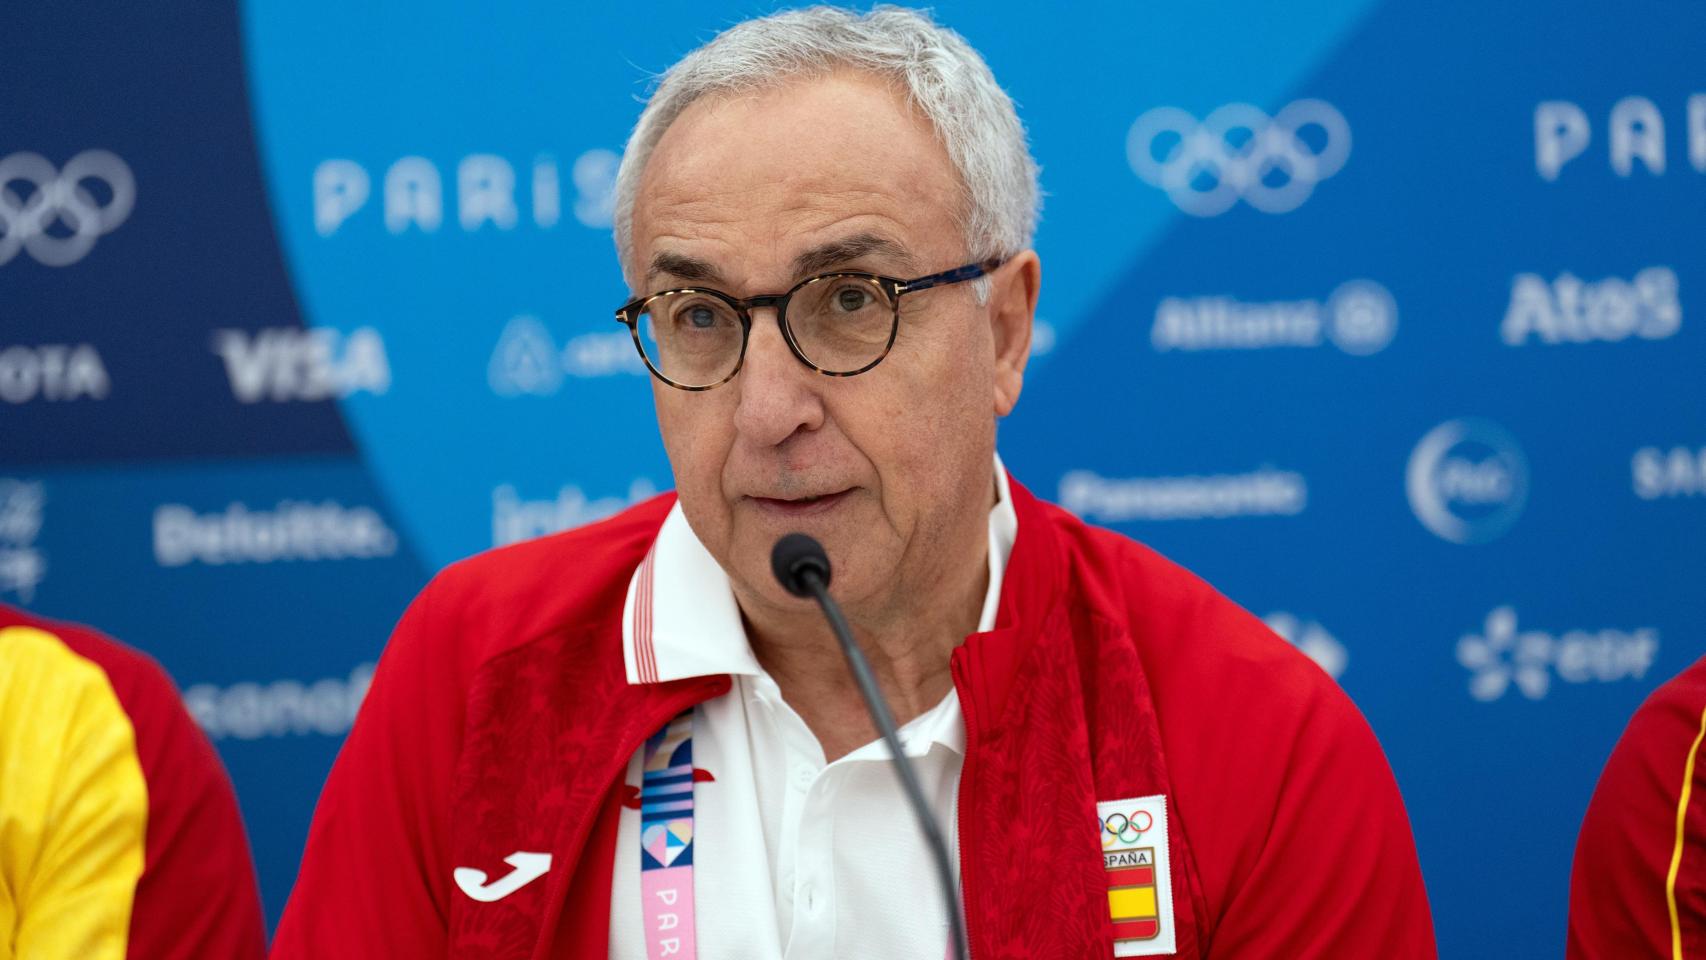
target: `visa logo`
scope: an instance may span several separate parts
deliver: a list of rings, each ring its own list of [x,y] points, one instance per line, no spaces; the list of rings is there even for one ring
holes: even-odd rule
[[[222,358],[234,397],[241,403],[316,401],[345,397],[363,391],[382,396],[390,387],[391,375],[383,340],[373,327],[360,327],[346,334],[327,328],[274,327],[253,331],[230,329],[214,330],[212,350]]]

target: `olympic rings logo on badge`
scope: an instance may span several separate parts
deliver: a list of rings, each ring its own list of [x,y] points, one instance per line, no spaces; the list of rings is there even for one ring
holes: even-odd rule
[[[1132,169],[1143,181],[1164,190],[1182,212],[1201,217],[1220,215],[1242,200],[1263,213],[1284,213],[1295,209],[1308,199],[1317,184],[1339,172],[1352,150],[1350,128],[1342,113],[1324,101],[1304,98],[1288,105],[1272,118],[1255,106],[1238,102],[1219,107],[1200,122],[1188,112],[1174,107],[1158,107],[1145,112],[1133,123],[1127,138],[1127,156]]]
[[[1141,809],[1129,814],[1117,812],[1099,820],[1102,837],[1102,845],[1105,849],[1117,843],[1129,845],[1135,843],[1154,826],[1153,817],[1149,812]]]
[[[4,265],[22,250],[44,266],[63,267],[77,262],[89,253],[97,240],[125,222],[134,207],[137,183],[128,165],[114,153],[99,149],[83,151],[70,159],[62,171],[38,153],[19,152],[0,159],[0,265]],[[90,187],[97,181],[104,185],[105,202]]]

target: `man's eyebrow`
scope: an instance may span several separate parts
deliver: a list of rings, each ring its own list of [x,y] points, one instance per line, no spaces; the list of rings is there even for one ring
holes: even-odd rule
[[[653,257],[647,276],[648,281],[660,275],[668,275],[691,282],[711,284],[722,283],[724,279],[719,269],[708,261],[685,255],[664,251],[658,253]]]
[[[896,261],[903,267],[910,269],[916,262],[902,245],[891,239],[874,233],[862,233],[824,243],[803,252],[793,260],[793,275],[802,277],[823,272],[872,255],[884,256]]]

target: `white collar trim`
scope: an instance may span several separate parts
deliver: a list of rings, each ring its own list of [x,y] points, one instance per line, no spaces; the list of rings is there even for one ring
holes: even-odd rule
[[[623,647],[627,679],[630,684],[657,683],[709,675],[765,675],[752,651],[728,577],[690,527],[678,502],[671,508],[652,547],[630,580],[623,614]],[[1017,521],[1005,468],[997,454],[994,462],[998,501],[989,514],[989,582],[977,629],[984,633],[994,628],[1006,563],[1017,533]]]

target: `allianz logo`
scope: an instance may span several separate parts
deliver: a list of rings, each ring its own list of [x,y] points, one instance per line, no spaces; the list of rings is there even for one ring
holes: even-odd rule
[[[1497,424],[1476,417],[1448,421],[1430,430],[1413,449],[1406,468],[1405,487],[1410,506],[1423,527],[1441,538],[1457,544],[1479,544],[1502,537],[1521,516],[1526,506],[1529,478],[1526,456],[1511,435]]]
[[[1611,107],[1606,122],[1608,159],[1611,170],[1619,177],[1630,178],[1638,164],[1653,177],[1667,173],[1666,123],[1664,113],[1651,98],[1631,94],[1620,99]],[[1574,102],[1559,100],[1542,102],[1535,107],[1533,126],[1536,170],[1542,179],[1556,182],[1565,166],[1585,154],[1592,142],[1592,124],[1586,111]],[[1682,111],[1682,139],[1687,162],[1696,172],[1706,173],[1706,92],[1689,95]]]
[[[1691,448],[1684,446],[1674,446],[1667,450],[1656,447],[1644,447],[1636,451],[1631,460],[1632,486],[1635,494],[1643,500],[1706,497],[1706,446]]]
[[[492,496],[492,545],[496,547],[547,535],[602,520],[657,495],[659,491],[649,479],[641,477],[631,482],[624,496],[590,498],[578,485],[563,485],[551,499],[523,499],[512,484],[504,484],[494,488]]]
[[[201,513],[183,504],[162,504],[153,514],[153,552],[158,565],[169,568],[200,564],[212,566],[371,559],[394,556],[400,541],[375,509],[365,506],[347,507],[329,499],[316,503],[286,500],[268,509],[256,509],[235,501],[219,512]]]
[[[1569,684],[1610,683],[1644,678],[1659,649],[1659,631],[1655,627],[1587,629],[1568,629],[1555,632],[1519,629],[1517,610],[1508,604],[1494,609],[1487,615],[1480,632],[1461,636],[1456,647],[1456,659],[1470,674],[1468,689],[1473,699],[1487,703],[1501,699],[1513,687],[1528,700],[1542,700],[1552,691],[1554,682]]]
[[[1631,281],[1616,277],[1586,282],[1567,272],[1550,281],[1534,273],[1519,273],[1513,280],[1510,300],[1501,327],[1501,338],[1508,346],[1625,341],[1631,337],[1650,340],[1671,338],[1683,323],[1678,278],[1672,267],[1656,266],[1639,271]]]
[[[362,391],[380,396],[390,389],[391,373],[384,342],[377,330],[364,326],[345,333],[328,328],[273,327],[256,330],[222,329],[213,331],[211,350],[221,358],[235,399],[242,404],[322,401],[343,398]]]
[[[467,233],[487,227],[508,232],[527,222],[540,229],[555,228],[561,219],[563,201],[558,160],[549,154],[535,157],[525,168],[525,193],[515,164],[500,155],[481,153],[464,156],[445,172],[431,159],[413,154],[391,162],[380,177],[376,215],[387,231],[395,236],[411,231],[435,234],[446,222],[447,195],[453,199],[453,223]],[[319,162],[312,175],[313,222],[320,237],[332,237],[368,206],[374,191],[374,178],[366,165],[351,158],[334,158]],[[574,193],[570,200],[570,212],[583,227],[609,228],[614,214],[616,173],[621,157],[611,150],[593,149],[581,153],[569,168]]]
[[[373,663],[360,663],[345,677],[328,677],[305,683],[292,680],[279,680],[268,683],[240,682],[225,686],[199,683],[184,690],[183,699],[186,707],[210,739],[256,740],[311,735],[340,736],[348,732],[370,685],[375,668]]]
[[[1107,478],[1086,470],[1073,470],[1060,478],[1058,504],[1086,520],[1107,523],[1142,521],[1223,519],[1252,516],[1290,516],[1302,513],[1308,503],[1308,485],[1302,474],[1265,465],[1251,472],[1234,474]]]
[[[0,402],[17,406],[37,400],[50,403],[82,400],[105,400],[111,393],[111,380],[100,353],[89,343],[67,344],[15,345],[0,347]]]
[[[1382,285],[1368,280],[1352,280],[1340,285],[1323,300],[1244,302],[1228,296],[1167,297],[1158,304],[1151,332],[1151,343],[1157,352],[1314,348],[1330,342],[1348,355],[1367,356],[1381,351],[1394,339],[1399,316],[1394,299]]]
[[[1348,665],[1349,655],[1347,648],[1319,622],[1305,619],[1288,612],[1276,611],[1263,618],[1269,628],[1312,660],[1336,681],[1340,678]]]
[[[620,329],[605,333],[586,333],[571,338],[560,348],[545,325],[534,316],[525,314],[513,317],[505,325],[488,363],[488,383],[494,393],[501,397],[550,396],[559,392],[565,377],[585,378],[624,375],[646,375],[647,371],[628,332]]]
[[[0,478],[0,596],[11,594],[26,604],[33,600],[35,590],[45,579],[47,568],[46,558],[36,542],[44,523],[46,498],[44,486],[40,481],[26,481],[10,478]]]

